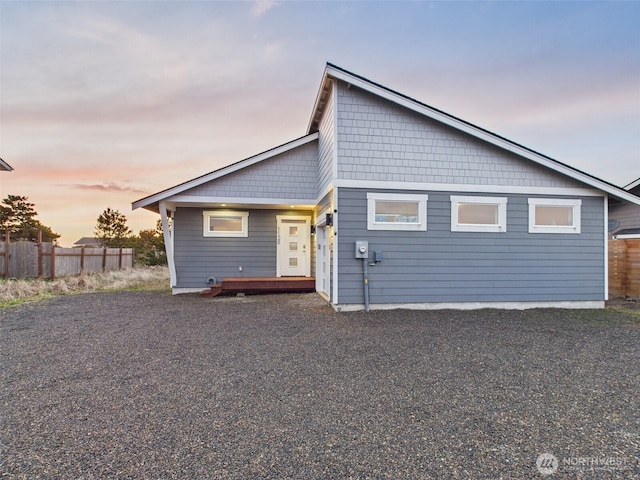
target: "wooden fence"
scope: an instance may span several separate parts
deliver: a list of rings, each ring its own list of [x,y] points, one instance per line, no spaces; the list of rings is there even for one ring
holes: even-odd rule
[[[612,298],[619,297],[640,298],[640,239],[620,239],[618,240],[609,240],[608,248],[609,262],[608,266],[609,276],[609,293]]]
[[[40,242],[24,241],[10,242],[7,236],[0,244],[0,276],[7,278],[15,278],[40,277],[53,279],[57,277],[78,275],[82,274],[133,268],[134,250],[130,248],[66,248],[56,247],[50,242]]]

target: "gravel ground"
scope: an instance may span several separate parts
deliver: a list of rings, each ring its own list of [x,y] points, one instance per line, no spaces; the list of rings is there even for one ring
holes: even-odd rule
[[[0,310],[0,441],[2,478],[262,479],[267,478],[520,479],[543,478],[535,463],[541,453],[552,453],[559,463],[556,473],[545,478],[640,478],[640,324],[637,315],[620,310],[442,311],[404,311],[335,313],[316,294],[205,298],[189,295],[173,297],[165,292],[126,292],[74,295]]]

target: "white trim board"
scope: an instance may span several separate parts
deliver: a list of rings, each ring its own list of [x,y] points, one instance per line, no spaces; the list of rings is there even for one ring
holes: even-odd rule
[[[600,191],[588,188],[529,187],[492,185],[458,184],[425,183],[421,182],[397,182],[338,179],[333,181],[336,187],[367,189],[407,190],[428,191],[453,192],[512,194],[534,195],[589,196],[602,197],[605,195]]]

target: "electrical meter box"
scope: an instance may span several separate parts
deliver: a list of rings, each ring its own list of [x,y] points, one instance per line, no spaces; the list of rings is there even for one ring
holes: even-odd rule
[[[368,247],[368,241],[356,241],[355,244],[355,258],[368,258],[369,254]]]

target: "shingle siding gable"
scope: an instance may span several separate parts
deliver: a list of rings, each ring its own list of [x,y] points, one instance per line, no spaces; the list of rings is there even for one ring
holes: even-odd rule
[[[317,191],[318,141],[314,141],[297,148],[242,169],[186,191],[181,194],[189,196],[246,198],[301,199],[316,200]]]
[[[452,184],[468,184],[531,187],[569,188],[582,186],[579,182],[546,169],[527,160],[428,118],[354,87],[349,88],[339,81],[338,90],[337,138],[338,142],[338,178],[345,180],[358,180]]]

